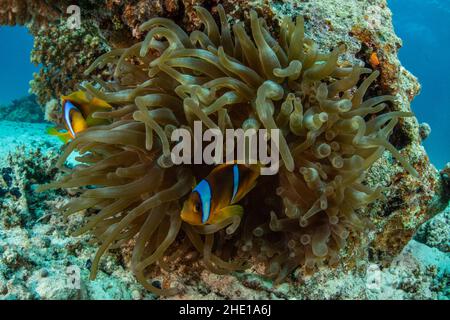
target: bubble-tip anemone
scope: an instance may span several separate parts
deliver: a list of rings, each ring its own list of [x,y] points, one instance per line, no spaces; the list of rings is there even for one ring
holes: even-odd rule
[[[341,64],[338,57],[347,50],[343,44],[324,54],[313,41],[305,37],[303,17],[297,17],[294,22],[287,16],[282,21],[279,36],[276,40],[268,30],[265,21],[251,11],[249,33],[242,21],[229,25],[223,7],[218,5],[220,26],[207,10],[201,7],[195,8],[205,28],[188,34],[170,19],[154,18],[140,26],[140,30],[147,33],[145,40],[125,49],[115,49],[98,58],[86,72],[109,65],[114,67],[114,82],[104,82],[99,79],[83,85],[86,92],[111,104],[115,109],[108,113],[96,113],[97,117],[111,119],[113,124],[89,128],[68,145],[58,163],[62,167],[68,155],[76,149],[83,154],[78,160],[83,163],[69,171],[63,179],[40,188],[80,188],[81,195],[64,206],[66,216],[91,207],[94,212],[77,234],[91,231],[100,246],[92,264],[91,278],[95,278],[101,256],[110,248],[116,247],[135,239],[130,268],[145,288],[157,294],[175,294],[175,288],[155,288],[148,279],[149,270],[156,266],[166,270],[171,268],[170,264],[194,248],[201,253],[203,265],[209,270],[220,274],[249,267],[242,260],[264,263],[267,276],[279,282],[298,266],[309,272],[325,263],[332,266],[339,262],[339,252],[351,234],[365,229],[365,224],[358,216],[356,210],[381,197],[382,188],[372,190],[362,183],[365,171],[387,150],[415,177],[418,173],[387,140],[399,118],[413,116],[407,112],[384,112],[395,99],[389,95],[364,98],[368,88],[380,73],[357,65]],[[201,120],[206,128],[277,128],[281,129],[280,150],[283,166],[278,176],[260,180],[260,186],[244,200],[245,213],[242,221],[226,220],[217,225],[195,227],[182,222],[179,216],[183,202],[199,174],[199,169],[187,165],[173,166],[170,160],[170,133],[177,127],[192,129],[193,120]],[[265,203],[261,204],[261,194],[267,196]]]

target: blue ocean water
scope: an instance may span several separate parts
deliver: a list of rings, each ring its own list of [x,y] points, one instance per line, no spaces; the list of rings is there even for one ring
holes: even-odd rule
[[[418,78],[422,86],[421,94],[415,98],[412,104],[412,109],[420,122],[426,122],[431,126],[432,132],[424,144],[432,163],[438,168],[442,168],[450,159],[450,61],[446,56],[450,48],[450,0],[387,0],[393,14],[393,20],[396,33],[403,41],[403,46],[400,50],[399,55],[402,64]]]
[[[16,27],[0,26],[0,40],[3,45],[0,51],[1,70],[0,75],[0,105],[5,105],[11,102],[11,100],[19,98],[28,94],[29,82],[33,78],[32,73],[38,71],[38,67],[34,66],[30,61],[30,53],[33,46],[33,37],[25,27]]]

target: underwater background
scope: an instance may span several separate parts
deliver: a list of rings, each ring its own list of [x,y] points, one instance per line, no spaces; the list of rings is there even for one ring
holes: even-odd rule
[[[25,27],[16,27],[2,26],[0,29],[0,36],[2,40],[12,45],[6,49],[6,46],[0,53],[0,58],[4,61],[9,61],[5,64],[4,62],[0,80],[0,105],[3,107],[8,105],[15,99],[21,98],[28,95],[29,87],[29,81],[31,81],[33,73],[38,71],[38,66],[35,66],[31,63],[30,58],[31,51],[33,47],[33,37]]]
[[[396,33],[403,41],[403,46],[399,52],[399,57],[403,65],[418,78],[422,86],[422,91],[414,100],[412,106],[413,110],[420,121],[430,124],[432,132],[429,137],[424,143],[432,163],[438,168],[443,168],[450,157],[450,142],[448,138],[450,131],[450,72],[450,64],[440,57],[440,51],[445,49],[445,45],[450,39],[450,30],[448,22],[450,18],[450,1],[429,0],[425,1],[413,0],[389,0],[388,4],[393,12],[393,21]],[[436,79],[436,75],[442,75],[442,78]]]
[[[50,67],[42,65],[44,58],[32,64],[30,58],[34,45],[36,31],[30,32],[26,26],[9,26],[3,21],[0,26],[0,41],[5,44],[0,51],[1,64],[0,85],[0,299],[156,299],[155,295],[149,293],[139,285],[124,265],[119,251],[106,257],[97,281],[82,281],[81,288],[74,289],[67,285],[67,268],[73,265],[78,266],[81,278],[87,279],[92,257],[97,247],[87,243],[88,236],[72,237],[68,233],[79,221],[70,221],[69,225],[51,209],[69,195],[64,191],[51,191],[47,196],[34,193],[34,185],[49,182],[59,175],[53,167],[63,143],[45,132],[53,119],[50,110],[57,108],[58,100],[41,101],[43,94],[30,86],[33,74]],[[372,264],[357,273],[336,274],[326,271],[322,275],[314,276],[302,287],[293,289],[287,284],[275,285],[252,274],[236,275],[237,279],[230,276],[200,275],[200,280],[187,291],[187,298],[236,298],[345,299],[450,299],[450,210],[447,206],[418,229],[413,237],[389,267]],[[445,55],[450,42],[450,0],[388,0],[387,4],[392,12],[393,30],[403,42],[398,54],[401,64],[418,79],[422,90],[411,103],[411,108],[421,125],[423,144],[432,164],[436,167],[433,180],[448,184],[450,169],[446,166],[450,159],[450,63]],[[83,58],[90,62],[108,48],[100,39],[93,46],[96,53]],[[448,190],[446,195],[423,191],[430,198],[440,198],[435,202],[447,202]],[[315,0],[314,4],[319,8],[326,5],[326,1]],[[155,276],[155,286],[161,286],[163,279]],[[64,79],[72,81],[71,74],[64,71]],[[384,1],[380,0],[371,7],[383,7]],[[45,35],[50,42],[55,41],[50,33]],[[372,290],[370,284],[373,279],[378,286]],[[289,9],[273,7],[282,13]],[[55,70],[43,74],[55,76]],[[339,8],[339,0],[334,0],[334,5]],[[230,290],[223,292],[224,283]],[[410,212],[416,210],[411,203]]]

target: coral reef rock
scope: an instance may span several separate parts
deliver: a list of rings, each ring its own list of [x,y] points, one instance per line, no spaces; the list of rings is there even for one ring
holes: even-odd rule
[[[7,106],[0,106],[0,119],[3,120],[22,122],[44,122],[44,114],[41,108],[37,102],[35,95],[29,95],[22,98],[14,100]]]
[[[45,105],[50,99],[59,98],[62,94],[67,94],[76,89],[78,83],[85,79],[82,71],[93,62],[96,57],[108,50],[108,46],[98,33],[97,27],[85,23],[81,24],[80,28],[74,29],[70,29],[67,25],[66,20],[59,22],[50,24],[45,28],[41,28],[34,36],[34,47],[31,54],[31,60],[35,65],[43,65],[39,72],[34,74],[34,79],[30,81],[31,91],[37,95],[39,103]]]
[[[56,210],[66,202],[67,193],[50,191],[42,194],[34,192],[35,185],[47,182],[60,174],[54,167],[59,151],[60,144],[57,139],[44,134],[45,126],[38,124],[28,124],[27,139],[10,140],[9,146],[1,145],[0,170],[0,300],[5,299],[154,299],[154,296],[145,291],[121,265],[119,254],[111,255],[101,264],[101,273],[96,281],[88,281],[90,260],[96,249],[88,243],[88,237],[72,237],[68,234],[80,226],[80,217],[73,217],[66,219]],[[3,134],[2,139],[13,138],[20,127],[12,122],[0,122],[1,131],[5,126],[16,129]],[[30,146],[22,145],[36,136],[40,138]]]
[[[27,24],[33,29],[48,25],[48,22],[58,18],[65,11],[62,11],[48,2],[43,0],[2,0],[0,8],[0,24],[3,25],[11,25],[10,26]]]
[[[0,187],[5,191],[0,198],[0,299],[153,299],[157,298],[142,288],[126,268],[126,257],[130,255],[126,248],[111,252],[102,263],[96,281],[89,280],[89,271],[96,248],[88,242],[89,236],[71,237],[69,233],[82,225],[82,219],[80,215],[65,219],[57,210],[67,202],[65,192],[50,190],[41,195],[33,191],[35,184],[45,182],[60,174],[53,168],[57,160],[59,144],[57,138],[41,135],[45,127],[39,124],[29,124],[26,137],[40,137],[32,146],[22,147],[26,139],[11,140],[7,149],[2,145],[0,161]],[[450,264],[449,255],[430,242],[419,239],[422,243],[412,240],[386,269],[376,264],[363,262],[360,268],[350,271],[324,269],[299,283],[286,283],[277,285],[251,272],[241,272],[228,275],[219,275],[194,267],[186,267],[178,272],[171,273],[172,280],[183,283],[184,293],[170,298],[217,299],[235,299],[239,298],[256,299],[449,299]],[[8,121],[9,136],[13,137],[19,127]],[[164,283],[164,275],[155,275],[155,282]],[[5,132],[1,139],[8,139]],[[449,240],[440,237],[441,241]],[[0,127],[5,127],[3,122]]]
[[[445,253],[450,254],[450,206],[445,209],[445,210],[434,217],[422,225],[417,232],[414,238],[419,241],[429,246],[429,247],[436,248]]]
[[[423,226],[418,232],[415,240],[411,240],[421,225],[446,207],[448,202],[448,169],[440,173],[432,165],[421,143],[419,124],[415,118],[399,120],[389,140],[419,173],[420,179],[410,176],[388,151],[367,172],[364,183],[371,188],[382,185],[384,197],[357,212],[373,224],[367,236],[351,240],[344,251],[344,264],[335,270],[323,269],[308,278],[292,276],[288,281],[277,286],[257,275],[254,269],[229,275],[219,276],[208,271],[185,267],[171,274],[163,273],[153,275],[163,284],[170,280],[184,287],[184,292],[174,297],[205,298],[365,298],[433,299],[449,297],[448,286],[448,210]],[[75,215],[66,222],[52,207],[66,202],[60,191],[48,191],[37,197],[30,187],[37,177],[24,178],[23,164],[13,164],[10,159],[2,170],[5,201],[16,202],[14,207],[3,206],[1,211],[0,244],[1,251],[0,298],[153,298],[130,275],[125,268],[130,255],[126,247],[107,254],[100,264],[97,280],[88,282],[89,262],[96,249],[87,243],[88,236],[70,237],[69,232],[82,224],[82,215]],[[250,9],[255,8],[264,18],[273,34],[277,36],[283,16],[304,16],[306,36],[315,41],[321,51],[327,51],[344,42],[347,48],[345,59],[353,63],[379,70],[381,76],[370,90],[372,95],[388,94],[395,95],[397,102],[390,111],[411,111],[410,103],[421,89],[417,79],[402,66],[397,55],[402,43],[394,33],[390,11],[385,0],[358,1],[354,0],[312,0],[307,2],[291,1],[275,2],[228,0],[220,2],[232,19],[247,20]],[[36,33],[35,60],[57,69],[61,66],[64,72],[47,74],[44,69],[35,80],[34,91],[43,103],[71,89],[86,77],[81,73],[86,69],[79,65],[71,50],[58,52],[59,49],[79,45],[75,51],[82,54],[84,67],[109,47],[126,47],[143,38],[137,27],[152,16],[167,15],[188,31],[200,27],[200,20],[193,8],[194,4],[202,4],[216,16],[216,2],[200,1],[107,1],[91,4],[85,14],[86,19],[95,23],[95,30],[82,29],[76,37],[60,23]],[[19,1],[7,1],[9,5],[0,11],[0,22],[4,24],[26,23],[39,18],[28,14],[28,8],[18,5]],[[69,291],[63,284],[66,267],[76,264],[81,270],[81,290]],[[33,161],[34,165],[44,166],[45,176],[51,178],[47,164],[54,161],[54,156],[34,155],[43,161]],[[64,3],[55,1],[55,12],[64,12]],[[48,200],[31,201],[24,199],[45,196]],[[19,159],[28,157],[19,152],[13,158]],[[43,56],[44,48],[51,53],[48,58]],[[45,7],[44,1],[35,1]],[[60,63],[67,57],[66,65]],[[88,33],[92,36],[84,42]],[[38,254],[31,254],[30,248]],[[50,250],[54,256],[49,259]]]
[[[450,199],[450,162],[448,162],[445,166],[440,172],[440,174],[442,178],[446,194],[446,198],[447,200]]]
[[[419,134],[422,140],[424,140],[428,138],[428,137],[431,133],[431,128],[429,124],[427,123],[421,123],[419,127]]]

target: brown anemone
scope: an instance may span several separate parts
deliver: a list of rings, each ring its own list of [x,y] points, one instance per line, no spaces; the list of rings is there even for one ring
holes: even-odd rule
[[[71,152],[77,149],[82,155],[78,159],[81,163],[60,180],[40,188],[79,188],[81,195],[64,206],[66,216],[91,207],[86,225],[76,233],[91,232],[100,245],[92,265],[91,278],[95,278],[101,256],[109,249],[133,241],[134,247],[131,259],[131,269],[143,286],[154,293],[166,295],[176,293],[173,288],[156,288],[148,280],[149,271],[156,267],[169,270],[171,263],[193,248],[200,252],[203,267],[220,274],[249,267],[243,260],[264,264],[267,276],[279,282],[298,266],[310,271],[325,263],[332,266],[339,262],[339,252],[351,234],[365,229],[365,224],[358,216],[357,210],[382,196],[382,188],[371,189],[362,183],[366,170],[387,150],[413,175],[417,176],[416,171],[387,140],[400,117],[413,116],[407,112],[386,112],[396,98],[389,95],[364,98],[369,87],[380,73],[361,66],[340,63],[339,57],[346,51],[346,45],[339,45],[330,52],[320,52],[316,43],[305,37],[303,17],[297,17],[294,23],[288,16],[282,20],[279,38],[274,38],[267,28],[265,21],[252,11],[248,30],[242,21],[230,26],[223,8],[218,5],[220,25],[206,9],[198,7],[197,12],[205,28],[188,34],[170,19],[153,18],[139,28],[147,33],[145,40],[125,49],[115,49],[98,58],[86,72],[106,66],[114,67],[114,80],[106,83],[97,78],[83,86],[88,94],[105,100],[115,108],[112,112],[94,114],[99,118],[111,119],[110,125],[92,127],[82,133],[68,145],[58,163],[61,168]],[[243,201],[245,212],[242,222],[230,219],[219,224],[195,227],[180,221],[180,209],[196,178],[201,179],[210,168],[172,164],[170,154],[172,143],[169,138],[174,129],[183,127],[192,130],[193,120],[201,120],[205,128],[264,128],[281,130],[280,147],[282,167],[277,176],[261,177],[258,185]]]

